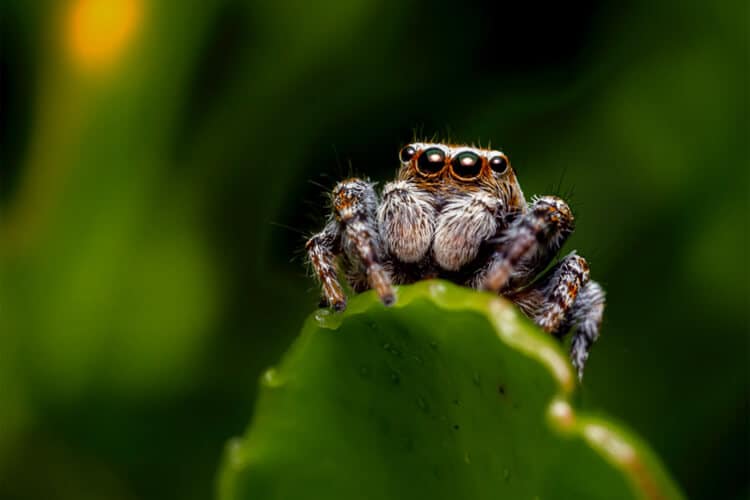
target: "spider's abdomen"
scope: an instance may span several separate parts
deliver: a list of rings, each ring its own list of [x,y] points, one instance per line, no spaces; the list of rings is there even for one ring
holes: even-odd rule
[[[468,196],[458,196],[448,201],[439,214],[437,221],[432,252],[436,263],[443,269],[449,271],[456,271],[476,258],[482,243],[496,234],[497,228],[496,212],[498,207],[498,199],[482,192],[478,192]]]
[[[383,199],[377,214],[379,230],[387,252],[400,261],[406,263],[413,263],[421,261],[428,252],[435,231],[436,211],[432,204],[433,196],[429,193],[417,187],[414,183],[407,181],[396,181],[386,185],[383,192]]]

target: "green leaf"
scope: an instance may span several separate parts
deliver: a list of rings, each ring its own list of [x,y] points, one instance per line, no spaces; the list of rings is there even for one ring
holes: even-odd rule
[[[321,309],[308,318],[301,335],[278,367],[270,369],[262,376],[260,397],[247,436],[229,442],[219,480],[220,500],[322,498],[375,499],[411,498],[452,499],[497,498],[628,499],[633,498],[666,499],[682,497],[654,454],[639,439],[606,418],[588,416],[576,410],[571,400],[576,384],[572,368],[557,342],[539,330],[511,304],[501,298],[436,280],[399,288],[397,305],[385,309],[370,292],[354,297],[346,313],[337,315]]]

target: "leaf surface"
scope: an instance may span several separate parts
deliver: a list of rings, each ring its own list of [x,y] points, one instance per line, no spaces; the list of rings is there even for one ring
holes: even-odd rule
[[[603,417],[588,416],[575,409],[571,400],[576,384],[573,370],[557,342],[534,326],[513,305],[499,297],[469,290],[441,281],[428,281],[399,288],[397,305],[386,309],[370,291],[353,298],[346,313],[336,314],[320,309],[307,320],[301,335],[279,365],[264,374],[252,424],[244,437],[228,443],[219,479],[220,500],[328,498],[535,499],[670,499],[683,497],[651,450],[631,433]]]

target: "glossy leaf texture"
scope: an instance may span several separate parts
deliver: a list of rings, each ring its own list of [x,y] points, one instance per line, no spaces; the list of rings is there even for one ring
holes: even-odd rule
[[[278,366],[263,374],[255,415],[245,436],[228,442],[219,478],[219,500],[331,498],[391,499],[395,498],[660,499],[683,498],[680,492],[648,446],[621,426],[601,416],[589,416],[576,409],[572,399],[577,384],[572,369],[559,343],[539,330],[506,300],[439,281],[429,281],[399,288],[397,305],[387,309],[369,292],[353,298],[347,311],[337,315],[321,309],[308,318],[301,335]]]

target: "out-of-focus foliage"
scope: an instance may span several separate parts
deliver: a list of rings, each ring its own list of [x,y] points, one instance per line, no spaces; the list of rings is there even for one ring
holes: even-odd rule
[[[574,410],[569,401],[575,385],[574,371],[556,340],[533,325],[509,301],[440,281],[427,281],[399,288],[397,305],[387,311],[372,291],[355,298],[344,315],[322,310],[313,314],[279,367],[265,371],[252,425],[245,436],[229,442],[220,476],[218,497],[222,500],[326,498],[390,499],[395,498],[442,498],[653,499],[683,498],[647,446],[606,418],[588,416]]]
[[[650,441],[690,498],[739,498],[748,491],[747,264],[747,6],[741,2],[609,2],[548,7],[490,2],[347,2],[71,0],[1,3],[0,144],[0,498],[207,498],[211,492],[223,441],[242,430],[252,409],[257,375],[279,357],[318,298],[299,258],[303,235],[319,227],[326,210],[318,182],[328,186],[352,169],[382,182],[394,174],[398,147],[412,138],[413,130],[449,133],[457,141],[489,141],[509,153],[527,194],[559,192],[570,198],[579,226],[569,245],[588,257],[595,277],[607,287],[609,302],[602,338],[592,354],[580,404],[615,415]]]

